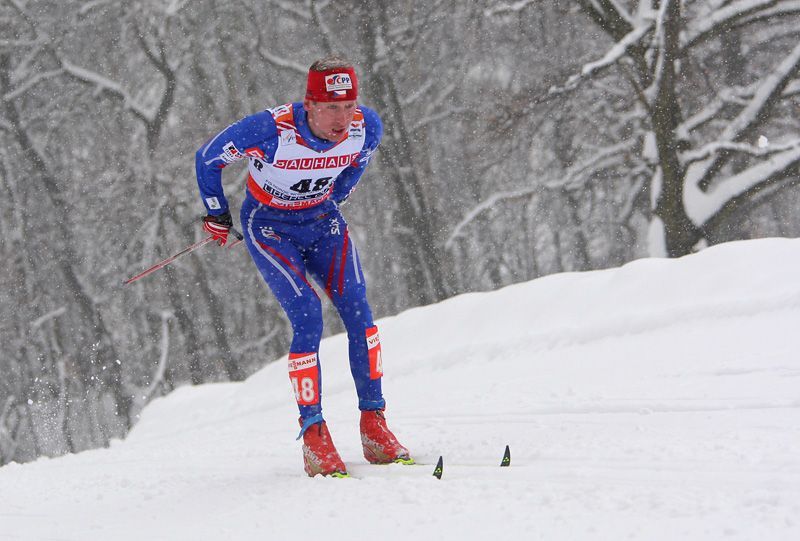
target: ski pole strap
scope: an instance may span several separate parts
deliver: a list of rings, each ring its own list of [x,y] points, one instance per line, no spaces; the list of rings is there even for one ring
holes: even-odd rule
[[[317,414],[304,420],[299,434],[296,440],[300,440],[303,436],[306,431],[313,425],[324,421],[323,417],[321,413]]]

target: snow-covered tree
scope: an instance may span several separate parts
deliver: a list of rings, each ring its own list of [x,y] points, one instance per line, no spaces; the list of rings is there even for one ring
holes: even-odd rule
[[[651,173],[647,188],[651,199],[650,250],[653,255],[683,256],[702,242],[714,242],[721,227],[740,216],[740,212],[797,184],[800,159],[800,116],[797,112],[800,65],[800,48],[797,29],[800,22],[800,3],[789,0],[669,0],[633,2],[578,0],[579,10],[613,42],[604,54],[584,65],[563,87],[550,92],[565,92],[587,82],[608,81],[609,77],[627,86],[634,99],[630,105],[640,121],[627,140],[638,141],[643,160],[650,165]]]

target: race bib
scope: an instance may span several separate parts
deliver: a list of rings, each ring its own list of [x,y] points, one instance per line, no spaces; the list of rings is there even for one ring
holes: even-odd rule
[[[370,379],[374,380],[383,377],[382,359],[381,346],[377,327],[375,326],[366,329],[366,338],[367,342],[370,371]]]
[[[303,406],[317,405],[320,399],[319,388],[319,374],[317,353],[290,353],[288,363],[289,375],[298,405]]]

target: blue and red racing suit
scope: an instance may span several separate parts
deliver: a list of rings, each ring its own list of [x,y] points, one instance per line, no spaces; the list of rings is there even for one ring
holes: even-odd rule
[[[323,327],[321,300],[306,276],[311,276],[331,299],[345,325],[349,341],[349,359],[361,410],[382,409],[385,405],[381,388],[382,367],[379,337],[366,296],[366,286],[357,251],[338,206],[354,189],[382,137],[382,124],[376,112],[362,106],[358,107],[346,139],[336,143],[317,138],[311,132],[301,102],[284,105],[249,116],[229,126],[206,143],[196,154],[196,171],[201,196],[209,214],[217,215],[229,211],[223,191],[220,172],[229,164],[244,159],[250,160],[247,192],[240,214],[246,245],[259,271],[287,314],[294,331],[288,361],[290,378],[305,427],[321,420],[322,381],[318,353]]]

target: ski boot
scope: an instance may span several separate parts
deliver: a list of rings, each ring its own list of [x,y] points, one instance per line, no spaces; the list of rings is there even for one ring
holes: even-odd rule
[[[372,411],[361,411],[360,429],[363,452],[367,461],[373,464],[387,464],[391,463],[414,464],[414,460],[410,456],[408,449],[401,445],[387,426],[383,410],[376,410]]]
[[[304,469],[310,478],[320,474],[324,476],[340,477],[349,477],[346,467],[334,445],[325,421],[321,421],[310,426],[303,434],[303,447]],[[303,426],[303,420],[300,418],[300,425]]]

